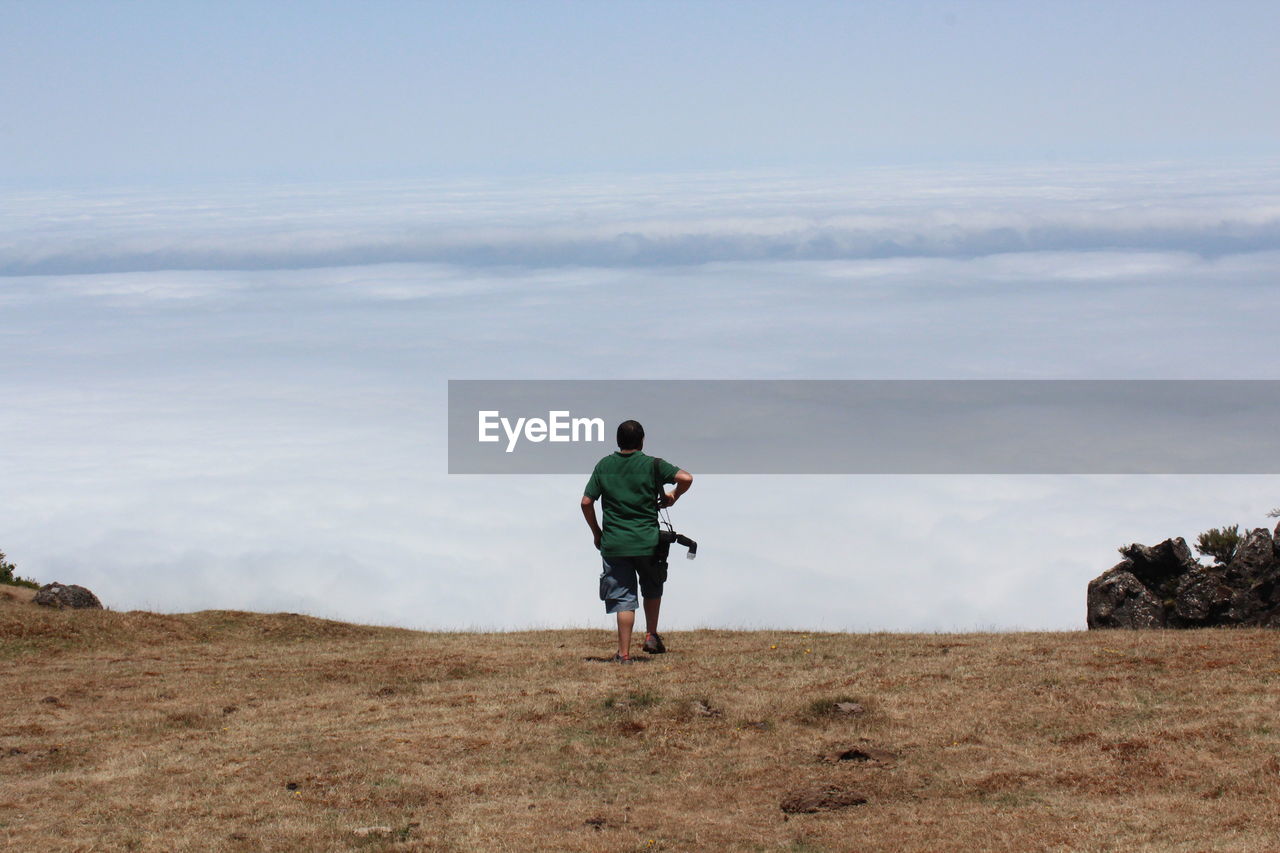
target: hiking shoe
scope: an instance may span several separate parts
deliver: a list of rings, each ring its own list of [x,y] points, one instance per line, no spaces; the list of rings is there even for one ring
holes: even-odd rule
[[[612,660],[613,663],[620,664],[624,664],[628,665],[632,664],[632,660],[629,656],[625,657],[619,654],[615,654]]]
[[[643,646],[643,651],[653,655],[665,653],[665,646],[659,634],[655,633],[647,634]]]

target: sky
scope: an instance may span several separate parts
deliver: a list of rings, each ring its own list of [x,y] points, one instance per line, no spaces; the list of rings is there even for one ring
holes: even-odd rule
[[[577,508],[583,476],[448,476],[444,435],[447,379],[1278,378],[1275,307],[1280,255],[1280,120],[1271,104],[1280,73],[1274,4],[648,3],[54,4],[0,3],[0,395],[0,546],[26,575],[90,586],[113,608],[282,610],[427,629],[608,626],[595,595],[598,560]],[[786,627],[829,630],[1082,629],[1085,583],[1118,561],[1117,547],[1234,523],[1260,527],[1280,497],[1275,476],[702,476],[676,510],[677,525],[700,541],[699,560],[675,564],[664,617],[671,627]],[[648,425],[651,451],[661,456],[661,424]]]
[[[861,166],[888,163],[1264,156],[1273,152],[1280,119],[1271,107],[1280,61],[1273,45],[1280,9],[1268,2],[865,2],[346,2],[8,2],[0,35],[0,155],[6,183],[35,187],[247,179],[320,181],[470,175]]]

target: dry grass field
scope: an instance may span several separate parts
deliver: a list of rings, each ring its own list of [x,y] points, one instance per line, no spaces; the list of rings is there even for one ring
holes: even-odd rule
[[[184,615],[52,611],[0,594],[0,845],[13,850],[1028,850],[1280,850],[1280,635],[1262,631],[921,635],[703,631],[670,633],[668,654],[624,667],[593,660],[613,653],[605,630],[499,634],[437,634],[358,626],[295,616],[212,611]]]

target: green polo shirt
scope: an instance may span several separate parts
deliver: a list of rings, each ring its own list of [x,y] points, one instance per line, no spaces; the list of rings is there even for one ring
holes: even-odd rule
[[[625,453],[618,451],[600,460],[596,465],[584,490],[584,495],[593,500],[603,498],[603,516],[601,552],[605,556],[637,556],[651,554],[658,543],[657,507],[656,498],[658,485],[655,479],[665,483],[674,483],[678,467],[664,460],[659,460],[657,479],[654,474],[653,458],[640,451]]]

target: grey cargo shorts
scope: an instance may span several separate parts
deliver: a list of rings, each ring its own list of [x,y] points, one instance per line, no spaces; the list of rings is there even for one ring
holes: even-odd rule
[[[652,555],[603,557],[603,568],[599,584],[599,597],[604,602],[607,614],[639,609],[638,591],[646,599],[658,598],[662,596],[666,573],[658,568]]]

